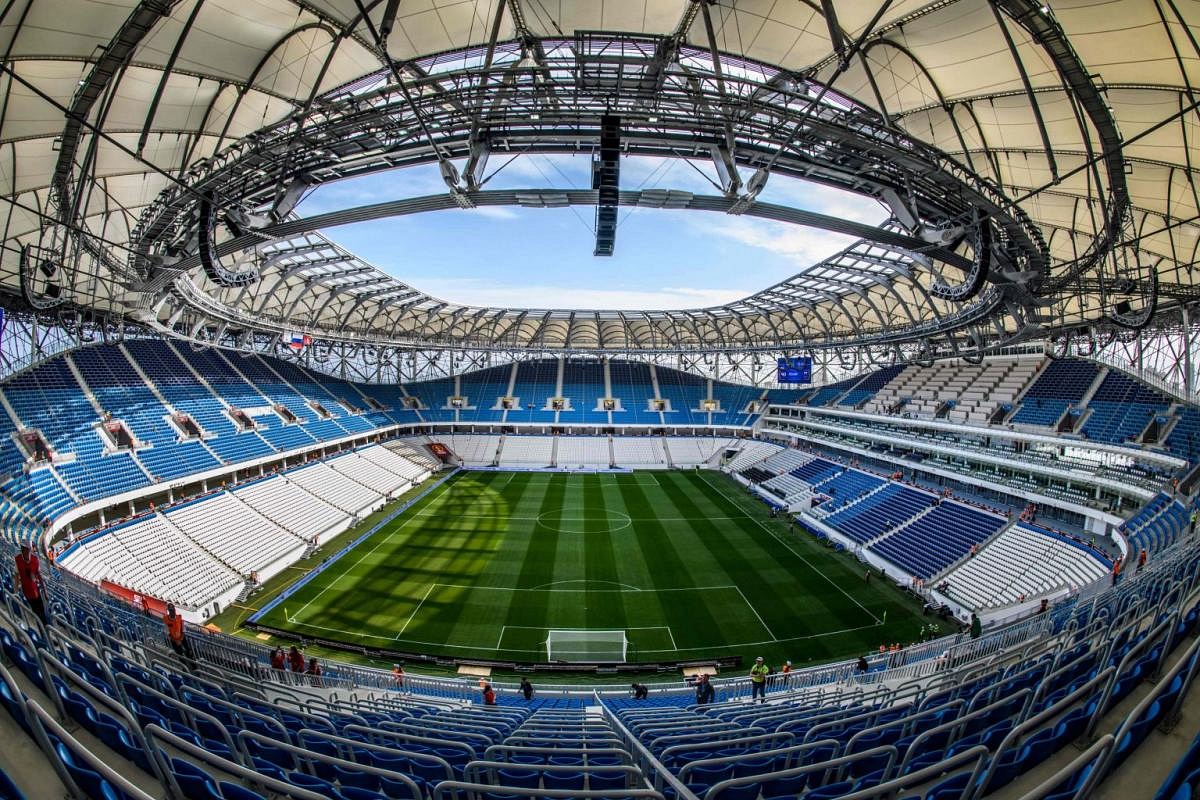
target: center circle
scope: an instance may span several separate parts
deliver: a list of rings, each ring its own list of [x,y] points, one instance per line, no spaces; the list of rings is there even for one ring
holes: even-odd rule
[[[631,526],[632,520],[630,516],[622,512],[613,510],[573,511],[564,511],[560,509],[541,513],[537,518],[537,522],[540,526],[557,532],[573,534],[580,533],[609,533],[619,531]]]

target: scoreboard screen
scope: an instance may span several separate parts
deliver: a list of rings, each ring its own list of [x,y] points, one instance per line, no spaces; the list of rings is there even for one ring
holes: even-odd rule
[[[781,358],[777,360],[777,383],[806,384],[812,382],[812,357],[793,357],[791,358]]]

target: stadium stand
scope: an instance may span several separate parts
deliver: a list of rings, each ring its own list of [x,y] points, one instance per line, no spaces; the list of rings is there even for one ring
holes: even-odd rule
[[[563,436],[558,439],[557,450],[557,466],[564,469],[583,468],[609,468],[612,460],[608,437]]]
[[[714,438],[680,437],[673,436],[664,439],[664,445],[667,450],[671,464],[677,467],[684,467],[708,464],[716,457],[726,449],[736,444],[736,440],[719,437]]]
[[[1014,424],[1049,426],[1054,424],[1070,406],[1078,406],[1090,390],[1100,371],[1095,363],[1079,359],[1057,359],[1047,363],[1035,380],[1022,395],[1018,409],[1011,419]]]
[[[47,756],[63,766],[63,785],[78,781],[89,797],[149,798],[122,784],[122,773],[151,788],[163,780],[217,797],[263,797],[299,786],[329,797],[431,797],[442,783],[511,795],[555,788],[593,787],[604,797],[629,796],[633,785],[653,787],[644,796],[661,796],[664,789],[717,800],[731,792],[833,798],[854,790],[924,787],[927,797],[954,797],[971,779],[985,796],[1017,782],[1043,762],[1053,761],[1074,740],[1100,734],[1106,744],[1046,785],[1080,787],[1089,775],[1108,776],[1145,743],[1162,739],[1152,728],[1175,720],[1191,686],[1200,646],[1190,637],[1200,616],[1193,593],[1199,556],[1177,550],[1134,580],[1087,600],[1066,599],[1047,614],[971,640],[965,635],[869,657],[867,672],[852,680],[853,662],[772,676],[766,705],[748,705],[745,678],[718,679],[718,702],[695,707],[690,687],[658,688],[644,701],[603,691],[599,713],[584,712],[578,700],[545,687],[530,704],[503,683],[499,707],[483,709],[471,701],[472,684],[450,679],[411,679],[398,691],[389,673],[327,661],[320,680],[268,668],[267,647],[196,629],[190,634],[204,673],[193,675],[159,645],[158,623],[110,600],[82,592],[66,576],[52,575],[49,586],[58,635],[51,640],[5,605],[0,611],[0,640],[22,682],[0,667],[3,706],[23,732],[41,732]],[[88,619],[102,620],[106,635],[123,647],[96,649],[77,626]],[[1185,752],[1161,791],[1190,786],[1194,748]],[[1137,608],[1154,596],[1189,598],[1167,604],[1164,624],[1154,625],[1161,607]],[[80,728],[71,733],[53,720],[56,706]],[[156,750],[170,747],[161,772],[149,769]],[[8,598],[11,557],[5,557],[0,591]],[[1040,642],[1038,655],[1024,656],[1030,642]],[[896,689],[898,676],[919,677]],[[357,686],[359,699],[344,697]]]
[[[1105,376],[1099,387],[1087,403],[1088,412],[1081,430],[1087,438],[1099,441],[1121,443],[1136,440],[1146,428],[1155,414],[1166,411],[1170,404],[1164,395],[1115,370],[1110,370]]]
[[[667,457],[662,437],[613,437],[612,444],[614,463],[620,466],[636,469],[655,469],[668,467]]]
[[[824,519],[825,523],[859,543],[866,544],[921,514],[932,505],[933,498],[926,494],[901,485],[892,483],[856,502],[849,504]]]
[[[925,418],[935,418],[941,410],[947,419],[974,424],[987,424],[991,414],[998,406],[1012,405],[1042,362],[1037,359],[994,358],[977,365],[955,362],[909,367],[883,386],[863,408],[871,413],[890,413],[894,410]]]
[[[495,464],[501,438],[499,436],[462,434],[448,434],[441,437],[453,452],[465,466],[491,466]]]
[[[501,439],[497,465],[501,467],[514,466],[525,468],[552,466],[555,438],[547,436],[532,436],[506,435]]]
[[[312,496],[321,498],[329,504],[354,517],[362,517],[381,504],[384,496],[361,483],[357,482],[323,462],[318,462],[308,466],[288,471],[286,475],[288,479],[309,492]]]
[[[198,609],[243,583],[244,576],[205,550],[160,514],[152,514],[116,526],[84,539],[65,552],[59,563],[85,579],[93,582],[108,581],[176,603],[181,608]]]
[[[1011,604],[1029,598],[1052,596],[1059,592],[1071,592],[1105,578],[1111,568],[1111,562],[1083,543],[1031,523],[1020,523],[1006,529],[976,554],[944,576],[945,589],[940,592],[975,610]]]
[[[978,546],[999,531],[1006,523],[1003,518],[950,501],[943,501],[915,516],[901,527],[871,545],[873,550],[919,578],[928,580],[967,554],[972,546]]]

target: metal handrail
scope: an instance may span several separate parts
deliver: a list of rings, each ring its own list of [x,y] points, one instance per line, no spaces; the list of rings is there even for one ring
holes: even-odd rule
[[[1115,746],[1116,738],[1110,733],[1101,737],[1078,756],[1032,790],[1021,796],[1020,800],[1041,800],[1060,786],[1088,764],[1094,761],[1098,763],[1106,758]],[[1072,796],[1071,800],[1086,800],[1097,782],[1094,778],[1096,771],[1094,766],[1088,776]]]
[[[33,699],[27,698],[24,702],[27,717],[35,738],[50,762],[52,767],[72,797],[78,800],[88,800],[89,795],[81,789],[60,757],[50,737],[57,739],[73,756],[77,756],[86,763],[88,768],[99,774],[102,779],[110,784],[125,796],[137,800],[157,800],[153,796],[140,789],[85,747]]]
[[[618,716],[600,700],[599,695],[595,694],[595,700],[605,718],[620,735],[626,746],[641,761],[639,765],[649,782],[652,777],[658,786],[665,784],[669,786],[675,797],[684,800],[699,800],[696,794],[669,770],[630,730]]]

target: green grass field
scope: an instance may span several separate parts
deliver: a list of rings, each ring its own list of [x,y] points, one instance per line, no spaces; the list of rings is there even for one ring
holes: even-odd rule
[[[798,664],[858,654],[890,641],[914,642],[925,619],[915,604],[879,579],[866,583],[862,566],[770,516],[730,478],[714,472],[649,472],[601,474],[465,472],[456,475],[324,571],[259,621],[266,626],[357,646],[460,657],[545,662],[549,631],[623,631],[628,643],[626,660],[647,662],[762,655],[775,665],[787,658]]]

